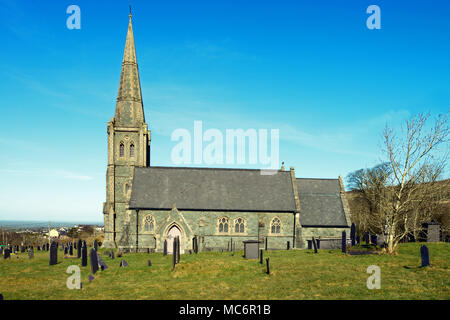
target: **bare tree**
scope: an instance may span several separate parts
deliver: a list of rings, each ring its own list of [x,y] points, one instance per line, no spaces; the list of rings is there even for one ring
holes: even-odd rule
[[[358,191],[366,201],[369,209],[366,218],[362,220],[367,230],[374,232],[381,232],[385,235],[388,253],[395,253],[399,242],[407,235],[412,234],[417,237],[422,229],[422,224],[430,219],[438,205],[445,197],[448,189],[448,181],[438,181],[445,173],[449,153],[448,138],[449,130],[447,122],[448,114],[439,116],[435,121],[432,127],[427,130],[427,122],[429,115],[420,114],[406,121],[406,125],[399,136],[393,129],[386,126],[383,136],[383,153],[388,161],[371,169],[364,169],[356,171],[348,176],[348,181],[353,189]]]

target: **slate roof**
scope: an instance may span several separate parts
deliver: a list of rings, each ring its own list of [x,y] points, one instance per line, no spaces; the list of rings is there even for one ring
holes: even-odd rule
[[[135,167],[134,177],[129,209],[171,209],[175,203],[178,209],[183,210],[245,211],[274,212],[295,212],[295,205],[292,185],[289,171],[279,171],[273,175],[262,175],[260,170],[238,169],[164,167]]]
[[[223,211],[268,212],[295,212],[294,192],[289,171],[279,171],[274,175],[262,175],[260,170],[242,169],[204,168],[163,167],[135,167],[129,209],[155,209],[170,210],[174,204],[181,210]],[[300,202],[300,221],[303,227],[348,227],[346,218],[340,194],[340,184],[339,179],[318,179],[296,178]]]
[[[296,180],[300,202],[300,222],[303,227],[348,227],[342,202],[340,195],[340,184],[339,179],[317,179],[297,178]]]

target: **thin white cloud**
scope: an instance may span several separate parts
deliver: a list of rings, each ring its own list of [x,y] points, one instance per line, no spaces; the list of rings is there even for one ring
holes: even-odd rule
[[[72,180],[87,181],[93,180],[93,177],[72,172],[63,170],[41,169],[32,169],[34,170],[26,169],[0,169],[0,173],[24,176],[43,177],[50,177],[68,179]]]

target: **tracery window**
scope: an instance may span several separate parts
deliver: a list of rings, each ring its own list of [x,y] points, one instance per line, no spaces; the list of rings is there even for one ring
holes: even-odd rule
[[[123,142],[121,142],[119,148],[119,155],[120,157],[124,157],[125,151],[125,147]]]
[[[219,219],[219,233],[228,233],[229,231],[229,219],[226,217],[222,217],[220,218]]]
[[[279,218],[277,217],[275,217],[271,222],[271,233],[274,234],[279,234],[281,231],[281,222]]]
[[[245,232],[245,228],[244,219],[239,217],[235,221],[235,233],[243,233]]]
[[[135,151],[135,147],[133,141],[130,145],[130,156],[131,158],[134,157]]]
[[[148,215],[144,217],[144,232],[154,232],[155,227],[155,223],[154,219],[152,215]]]

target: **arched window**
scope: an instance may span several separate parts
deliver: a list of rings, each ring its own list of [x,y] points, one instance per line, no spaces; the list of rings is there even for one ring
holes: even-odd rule
[[[220,218],[219,219],[219,233],[228,233],[229,231],[229,219],[226,217],[222,217]]]
[[[277,217],[275,217],[271,222],[271,233],[274,234],[279,234],[281,231],[281,222],[279,218]]]
[[[244,233],[245,230],[244,219],[239,217],[235,221],[235,233]]]
[[[131,158],[134,157],[135,151],[135,146],[133,142],[131,142],[130,147],[130,156]]]
[[[155,223],[154,219],[152,215],[148,215],[144,217],[144,232],[154,232],[155,227]]]
[[[124,157],[125,151],[125,147],[123,142],[120,142],[119,151],[119,155],[120,157]]]

